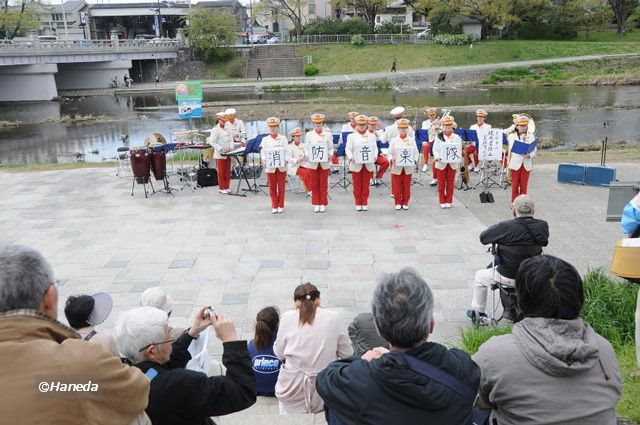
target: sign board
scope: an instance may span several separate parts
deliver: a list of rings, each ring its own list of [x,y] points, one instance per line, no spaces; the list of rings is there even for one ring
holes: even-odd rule
[[[354,160],[356,164],[373,164],[377,158],[377,156],[374,156],[374,148],[370,145],[365,144],[361,144],[356,146],[354,154]]]
[[[202,118],[203,116],[202,105],[200,100],[179,100],[178,103],[178,110],[179,118],[183,119],[196,118]]]
[[[327,145],[324,143],[320,143],[312,142],[307,144],[307,156],[309,163],[329,162],[329,151]]]
[[[462,145],[460,140],[452,142],[441,142],[441,154],[442,162],[447,163],[460,163],[462,160]]]
[[[202,87],[202,81],[198,80],[189,81],[182,81],[176,82],[175,91],[177,101],[186,100],[203,100]]]
[[[267,148],[262,151],[264,155],[266,168],[270,169],[275,168],[280,168],[285,167],[285,152],[284,148]]]
[[[406,167],[415,165],[415,159],[413,150],[409,148],[401,147],[396,147],[394,150],[394,165],[400,167]]]
[[[481,161],[500,161],[502,157],[502,152],[503,130],[495,128],[482,128],[476,130],[478,141],[478,159]]]

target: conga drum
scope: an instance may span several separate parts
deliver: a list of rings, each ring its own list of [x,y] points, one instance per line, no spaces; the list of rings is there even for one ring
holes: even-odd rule
[[[144,184],[148,183],[150,175],[151,165],[149,151],[147,147],[135,147],[130,149],[130,159],[133,176],[136,178],[136,182],[140,184]]]
[[[166,170],[166,154],[164,150],[157,150],[159,151],[154,150],[151,154],[151,169],[156,180],[161,182],[165,178]]]

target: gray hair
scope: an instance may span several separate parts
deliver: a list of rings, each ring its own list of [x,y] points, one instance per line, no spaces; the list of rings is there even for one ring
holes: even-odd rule
[[[39,309],[47,288],[55,282],[51,266],[39,252],[29,247],[17,245],[12,245],[0,250],[0,313],[18,309]]]
[[[114,335],[119,350],[122,355],[136,363],[141,362],[145,360],[143,352],[140,352],[141,349],[151,344],[163,342],[165,331],[168,319],[167,313],[157,308],[144,306],[131,309],[121,314],[117,321],[114,331]]]
[[[411,268],[404,268],[399,273],[387,274],[381,278],[374,292],[372,304],[372,311],[378,331],[382,337],[395,347],[409,348],[428,337],[432,320],[434,299],[431,291],[426,282]]]
[[[534,201],[530,197],[525,194],[523,194],[518,196],[514,199],[513,208],[515,212],[517,217],[533,217],[535,208]]]
[[[146,306],[155,307],[168,313],[172,310],[173,301],[171,297],[160,287],[153,287],[147,289],[141,294],[140,301],[140,306]]]

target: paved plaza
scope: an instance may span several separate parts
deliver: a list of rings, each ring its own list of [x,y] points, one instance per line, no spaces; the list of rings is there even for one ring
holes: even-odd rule
[[[115,177],[115,167],[61,171],[0,173],[4,195],[0,200],[0,243],[20,243],[39,249],[52,264],[60,285],[60,316],[67,295],[105,291],[113,294],[115,309],[104,327],[111,328],[120,312],[137,305],[140,293],[151,286],[162,286],[176,300],[170,323],[183,327],[197,307],[208,303],[234,319],[242,338],[251,338],[254,317],[263,306],[276,305],[283,311],[292,307],[293,290],[298,284],[309,281],[319,286],[323,306],[341,312],[346,323],[359,312],[368,311],[377,276],[409,266],[419,271],[434,290],[436,327],[433,339],[451,345],[455,344],[461,327],[467,326],[464,314],[471,300],[471,284],[475,270],[485,267],[491,259],[477,237],[490,224],[510,218],[510,190],[491,189],[497,201],[493,204],[480,204],[477,190],[457,191],[453,209],[443,210],[438,207],[436,189],[427,186],[430,176],[421,176],[425,186],[414,186],[409,211],[396,211],[386,188],[373,188],[368,212],[355,212],[351,191],[334,187],[326,214],[315,214],[305,193],[287,193],[285,214],[272,215],[268,195],[251,193],[245,198],[220,195],[215,188],[177,191],[172,195],[158,193],[145,200],[141,185],[131,198],[131,179]],[[590,267],[608,266],[615,239],[620,237],[618,224],[605,222],[608,189],[558,184],[555,178],[558,165],[535,165],[529,191],[536,202],[536,216],[550,222],[550,245],[544,252],[564,257],[584,273]],[[221,424],[274,423],[277,407],[272,400],[262,400],[253,408],[220,420]],[[617,164],[618,180],[640,180],[637,164]],[[299,418],[280,418],[277,423],[324,423],[320,415]],[[211,347],[216,354],[221,354],[220,344]]]

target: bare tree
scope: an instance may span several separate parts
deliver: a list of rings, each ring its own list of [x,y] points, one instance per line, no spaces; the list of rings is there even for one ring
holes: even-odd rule
[[[375,19],[379,12],[385,8],[387,4],[387,0],[354,0],[353,3],[355,11],[362,16],[369,26],[372,31],[375,29]]]

